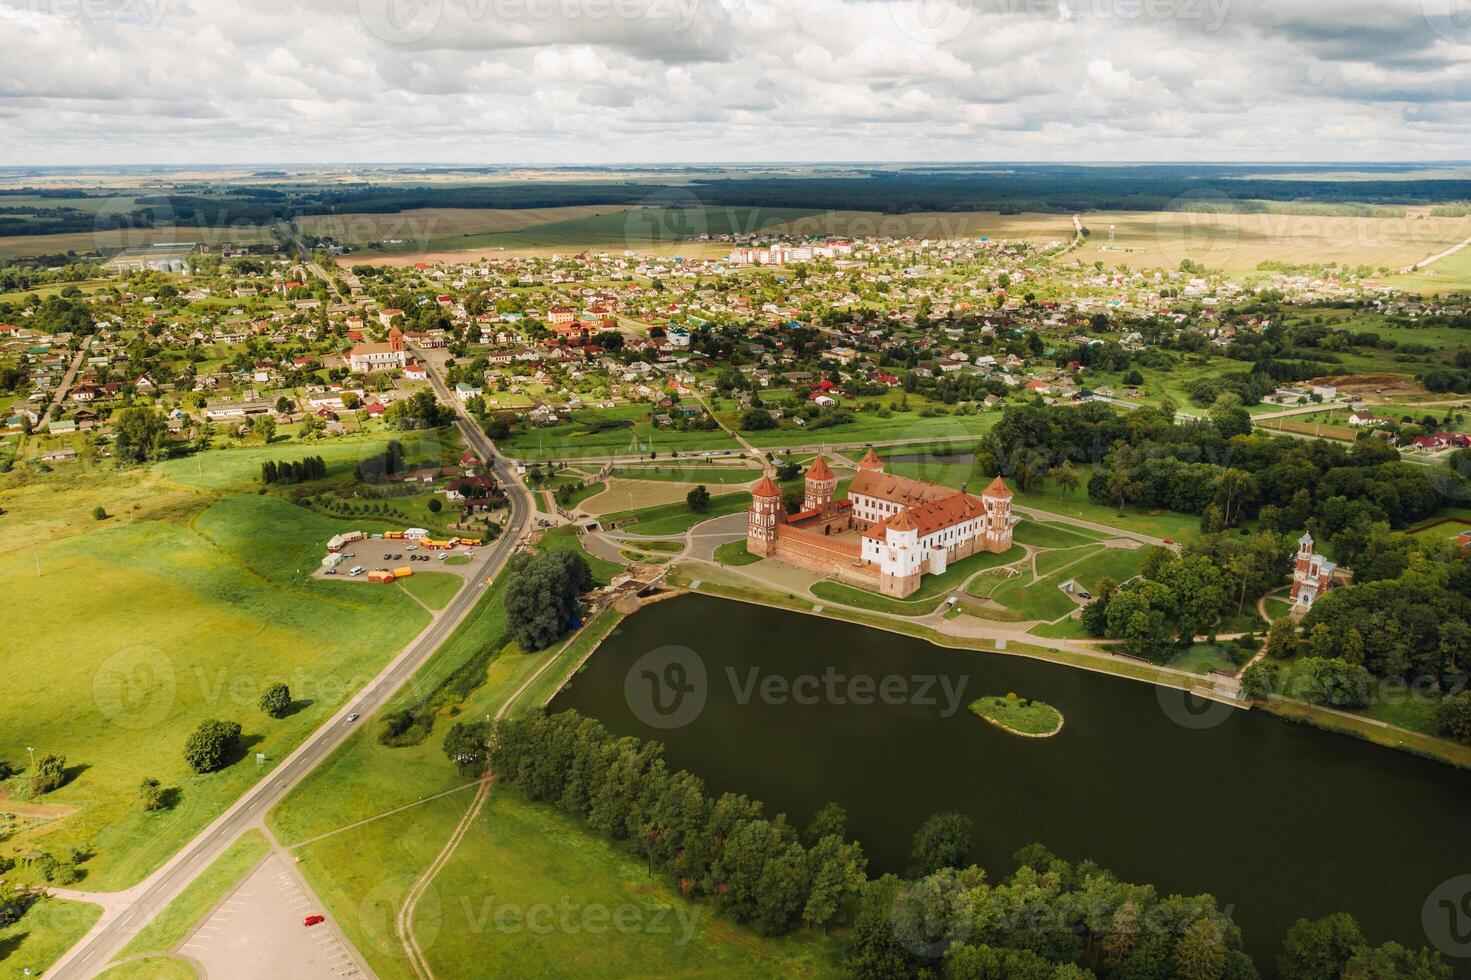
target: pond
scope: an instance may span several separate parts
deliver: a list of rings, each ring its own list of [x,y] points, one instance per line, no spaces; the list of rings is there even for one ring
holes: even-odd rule
[[[713,792],[741,791],[802,827],[823,804],[835,800],[848,809],[850,831],[870,857],[870,874],[905,871],[912,834],[931,813],[956,809],[974,818],[975,859],[996,879],[1014,870],[1013,852],[1035,840],[1069,861],[1092,858],[1125,880],[1154,884],[1161,894],[1211,892],[1243,928],[1249,951],[1268,975],[1285,929],[1297,918],[1350,911],[1372,941],[1427,945],[1421,909],[1436,886],[1471,871],[1471,773],[1253,711],[1187,702],[1183,694],[1099,673],[1020,657],[941,648],[917,639],[826,619],[702,596],[688,596],[656,604],[627,619],[551,705],[597,717],[613,732],[663,740],[669,764],[699,774]],[[1009,692],[1050,703],[1067,719],[1061,734],[1043,739],[1013,737],[967,711],[970,700]]]

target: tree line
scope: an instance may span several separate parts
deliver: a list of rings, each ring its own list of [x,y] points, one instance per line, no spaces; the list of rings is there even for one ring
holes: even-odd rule
[[[293,461],[284,461],[266,460],[261,463],[261,479],[263,484],[292,484],[325,477],[327,473],[327,465],[322,456],[316,455]]]

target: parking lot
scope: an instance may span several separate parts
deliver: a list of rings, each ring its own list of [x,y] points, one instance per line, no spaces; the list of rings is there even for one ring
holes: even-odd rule
[[[410,567],[416,572],[449,572],[469,579],[484,565],[479,553],[488,551],[484,548],[469,549],[458,547],[449,551],[423,548],[408,540],[365,539],[345,545],[342,554],[354,556],[345,558],[335,569],[335,575],[329,576],[326,569],[320,567],[313,573],[314,577],[367,582],[366,572],[376,569]],[[470,558],[470,563],[442,561],[440,556],[460,556]],[[360,565],[365,571],[363,575],[353,577],[348,574],[349,570]]]
[[[177,950],[204,968],[199,973],[213,980],[248,980],[260,977],[290,977],[305,980],[337,980],[365,975],[363,968],[341,938],[330,918],[310,928],[303,925],[306,916],[324,912],[306,893],[294,870],[284,863],[290,859],[274,854],[266,859]]]

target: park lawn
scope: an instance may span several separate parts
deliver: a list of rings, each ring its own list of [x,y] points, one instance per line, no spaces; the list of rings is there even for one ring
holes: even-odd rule
[[[744,539],[725,543],[718,546],[713,553],[715,560],[721,564],[731,566],[740,566],[752,564],[763,560],[763,556],[751,554],[747,549],[747,543]]]
[[[1040,624],[1027,632],[1042,637],[1057,639],[1088,639],[1092,638],[1079,619],[1068,617],[1056,622]]]
[[[517,787],[499,787],[435,882],[441,896],[462,896],[462,901],[442,901],[437,911],[421,903],[415,933],[437,928],[437,940],[426,949],[436,975],[682,976],[809,977],[839,975],[840,941],[805,929],[783,937],[765,938],[716,914],[708,904],[685,900],[667,879],[650,878],[643,862],[550,805],[530,802]],[[636,928],[608,929],[591,942],[581,929],[558,929],[537,937],[513,926],[497,927],[493,912],[509,903],[513,910],[543,903],[554,909],[570,902],[575,910],[605,910],[641,924]]]
[[[1069,547],[1044,551],[1038,554],[1035,561],[1036,568],[1039,574],[1047,575],[1059,568],[1100,552],[1103,548],[1100,544]]]
[[[468,555],[452,554],[443,559],[443,564],[447,565],[456,566],[470,564],[472,560]]]
[[[639,466],[617,467],[612,472],[612,476],[630,479],[651,480],[723,486],[748,484],[760,478],[763,470],[752,467],[735,467],[681,466],[677,460],[671,462]]]
[[[10,625],[9,697],[0,704],[0,758],[24,759],[28,746],[67,757],[71,781],[45,798],[45,804],[76,809],[35,838],[21,834],[4,849],[90,847],[84,887],[93,890],[121,889],[142,879],[271,769],[240,760],[217,773],[197,776],[185,765],[179,749],[190,731],[206,717],[239,721],[243,727],[242,754],[264,753],[269,764],[284,757],[429,621],[425,611],[398,590],[372,590],[306,577],[318,565],[323,543],[344,525],[269,496],[239,495],[224,497],[192,518],[124,523],[57,541],[39,551],[41,576],[30,554],[0,558],[0,587],[14,607],[29,611]],[[305,707],[277,721],[257,709],[260,691],[275,679],[285,681]],[[179,791],[179,803],[169,810],[145,814],[137,804],[138,782],[148,775]],[[18,656],[20,651],[66,650],[66,656]]]
[[[1281,598],[1271,597],[1266,600],[1265,606],[1268,613],[1273,621],[1290,615],[1293,605],[1290,601]]]
[[[537,544],[540,550],[552,549],[569,550],[582,555],[586,560],[595,580],[600,584],[606,585],[617,575],[624,571],[623,566],[592,554],[584,548],[574,525],[563,525],[543,532]]]
[[[926,418],[917,411],[893,412],[889,419],[880,418],[877,413],[855,411],[853,423],[818,428],[804,427],[782,428],[741,432],[751,444],[761,449],[816,445],[843,446],[882,442],[977,438],[987,433],[1001,418],[1000,412],[972,415],[943,415]],[[733,426],[738,424],[739,416],[726,419]],[[891,472],[901,472],[896,466]]]
[[[924,600],[903,600],[879,594],[831,580],[823,580],[810,586],[809,592],[819,599],[872,611],[905,616],[924,616],[934,611],[939,598],[934,597]]]
[[[1013,542],[1049,549],[1074,547],[1103,538],[1102,534],[1085,528],[1049,522],[1042,522],[1024,518],[1013,528]]]
[[[245,832],[235,841],[141,930],[132,939],[114,959],[123,959],[137,954],[169,952],[178,946],[222,898],[254,868],[256,864],[270,852],[270,846],[260,831],[253,829]]]
[[[1203,675],[1213,670],[1236,672],[1238,666],[1223,646],[1218,644],[1198,643],[1170,659],[1168,666],[1181,670]]]
[[[970,704],[969,709],[978,716],[1010,732],[1028,735],[1054,735],[1064,722],[1061,713],[1054,707],[1042,701],[1031,700],[1012,694],[1004,696],[988,696],[980,698]]]
[[[1110,577],[1120,584],[1139,573],[1147,548],[1133,550],[1107,548],[1074,564],[1064,565],[1034,583],[1026,573],[1009,578],[991,591],[990,598],[1001,605],[1020,613],[1027,619],[1055,620],[1067,615],[1078,605],[1058,587],[1067,580],[1076,580],[1085,590],[1095,594],[1101,578]]]
[[[751,494],[742,492],[712,496],[705,511],[698,513],[691,511],[687,502],[679,501],[647,508],[604,515],[602,519],[604,525],[623,524],[632,518],[637,519],[619,529],[634,535],[652,536],[682,534],[698,524],[714,518],[748,510],[751,505]]]
[[[433,610],[443,609],[460,589],[465,581],[461,576],[450,573],[438,572],[416,572],[412,575],[398,580],[397,584]]]
[[[376,453],[382,453],[390,439],[397,439],[403,446],[406,461],[412,465],[433,460],[433,465],[457,461],[462,448],[453,429],[408,432],[374,429],[356,435],[302,442],[278,437],[272,444],[213,450],[156,463],[152,468],[170,482],[195,489],[217,491],[259,486],[262,463],[269,459],[279,462],[320,455],[327,464],[328,476],[322,480],[309,482],[305,485],[326,484],[354,472],[358,464]]]
[[[198,975],[191,965],[182,959],[171,956],[148,956],[116,965],[98,975],[98,980],[197,980]]]
[[[24,971],[31,976],[43,974],[49,967],[84,936],[101,916],[102,907],[88,903],[43,897],[33,903],[19,920],[0,928],[0,960],[7,976],[20,977]]]
[[[1065,503],[1060,504],[1054,487],[1042,486],[1026,494],[1014,487],[1014,504],[1049,513],[1082,520],[1139,534],[1179,541],[1192,540],[1199,535],[1199,518],[1195,515],[1182,514],[1166,510],[1148,513],[1132,505],[1126,507],[1124,515],[1120,515],[1116,506],[1099,504],[1090,500],[1081,488],[1068,495]],[[1088,478],[1087,467],[1079,467],[1085,486]]]
[[[653,540],[637,544],[637,549],[643,551],[676,554],[682,552],[685,546],[683,541],[665,540]]]
[[[567,499],[563,505],[567,507],[575,507],[583,501],[600,493],[605,489],[606,485],[603,481],[598,481],[572,489]]]
[[[605,456],[716,450],[738,450],[740,445],[723,430],[695,431],[680,431],[656,428],[648,420],[648,405],[622,405],[611,409],[585,409],[574,413],[569,421],[547,426],[521,425],[509,438],[497,441],[498,450],[508,456],[523,460],[556,460],[593,458]]]

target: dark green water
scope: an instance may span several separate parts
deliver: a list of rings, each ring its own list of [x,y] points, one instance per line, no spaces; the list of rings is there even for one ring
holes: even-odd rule
[[[614,732],[663,740],[669,763],[702,776],[713,791],[742,791],[803,826],[819,806],[833,799],[848,808],[851,831],[870,855],[870,873],[905,870],[911,835],[935,811],[960,810],[975,819],[976,860],[996,877],[1013,871],[1012,852],[1036,840],[1068,860],[1092,857],[1127,880],[1154,883],[1162,894],[1210,892],[1229,910],[1245,932],[1248,949],[1268,974],[1284,931],[1297,918],[1347,910],[1359,920],[1370,941],[1426,945],[1421,908],[1436,885],[1471,871],[1471,773],[1273,718],[1261,711],[1235,711],[1213,727],[1182,726],[1181,699],[1140,683],[1024,658],[942,649],[921,641],[814,617],[694,595],[657,604],[626,620],[551,707],[596,716]],[[835,670],[847,676],[940,675],[963,692],[959,711],[945,718],[945,692],[935,684],[936,704],[773,703],[756,694],[740,704],[751,669],[788,679]],[[673,643],[695,650],[707,674],[704,710],[684,727],[662,731],[641,721],[625,695],[625,678],[641,655]],[[964,709],[977,696],[1008,693],[1043,699],[1063,711],[1067,727],[1053,739],[1023,739],[995,729]]]

